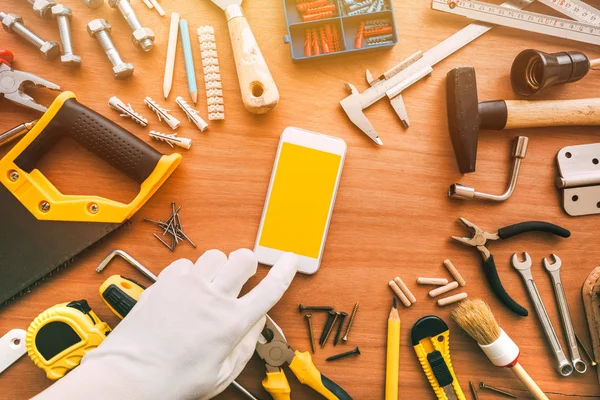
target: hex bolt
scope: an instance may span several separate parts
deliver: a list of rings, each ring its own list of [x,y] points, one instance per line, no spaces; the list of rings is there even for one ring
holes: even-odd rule
[[[348,341],[348,337],[359,307],[359,302],[357,302],[354,307],[351,315],[348,324],[344,337],[341,339],[345,342]]]
[[[299,312],[301,313],[305,311],[332,311],[333,309],[333,307],[327,306],[304,306],[301,304],[299,304]]]
[[[89,8],[95,9],[98,8],[104,4],[104,0],[83,0],[83,3]]]
[[[10,33],[16,33],[20,36],[39,49],[45,59],[52,60],[56,58],[60,53],[60,49],[57,43],[53,41],[46,41],[29,29],[23,24],[23,19],[17,14],[7,14],[3,12],[0,12],[0,20],[2,21],[2,25],[5,30]]]
[[[315,349],[314,336],[311,318],[312,318],[312,314],[307,314],[304,316],[307,322],[308,329],[309,331],[309,335],[312,353],[314,354],[315,353]]]
[[[517,398],[517,396],[511,393],[495,387],[491,386],[488,385],[483,382],[480,382],[480,388],[483,389],[489,390],[503,395],[507,397],[513,398]]]
[[[143,27],[131,5],[129,0],[109,0],[110,7],[114,8],[118,8],[132,30],[133,31],[132,38],[132,42],[146,52],[150,51],[154,45],[155,36],[153,31],[149,28]]]
[[[338,319],[339,319],[339,324],[337,330],[336,335],[334,339],[334,346],[338,346],[337,345],[340,339],[341,334],[345,319],[348,315],[347,313],[343,312],[341,312]]]
[[[32,4],[34,14],[40,18],[49,20],[53,18],[51,9],[56,5],[56,2],[52,0],[28,0],[30,4]]]
[[[52,15],[57,21],[59,29],[59,32],[63,49],[63,54],[61,57],[61,62],[71,66],[81,66],[81,57],[74,55],[72,44],[70,21],[72,17],[72,10],[64,5],[57,5],[52,8]]]
[[[109,23],[103,19],[96,19],[89,22],[87,27],[88,33],[91,37],[95,37],[99,41],[105,52],[113,67],[114,79],[125,79],[131,76],[134,71],[133,65],[124,62],[113,43],[110,35],[111,27]]]
[[[321,335],[320,337],[319,344],[321,345],[324,341],[328,331],[329,331],[331,326],[333,323],[334,319],[337,315],[337,313],[331,310],[328,313],[327,319]]]
[[[333,361],[344,358],[349,356],[356,355],[361,355],[358,345],[354,350],[346,352],[336,355],[330,357],[325,360],[328,361]]]

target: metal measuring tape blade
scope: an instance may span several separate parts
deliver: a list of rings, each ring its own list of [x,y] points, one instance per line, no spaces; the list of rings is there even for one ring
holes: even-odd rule
[[[432,0],[432,9],[464,17],[478,21],[547,35],[596,45],[600,45],[600,28],[597,23],[591,24],[543,14],[520,10],[507,10],[501,6],[477,0]],[[585,21],[588,15],[570,12],[572,15]],[[566,12],[562,6],[557,6],[556,9],[561,12]]]

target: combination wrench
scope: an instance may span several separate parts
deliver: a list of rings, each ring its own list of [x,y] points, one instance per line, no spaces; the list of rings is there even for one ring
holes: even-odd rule
[[[539,319],[543,327],[546,337],[552,348],[558,363],[557,368],[558,372],[563,376],[570,376],[573,372],[573,366],[565,355],[559,340],[535,283],[531,271],[532,262],[529,254],[525,252],[523,254],[525,261],[520,261],[516,253],[512,255],[511,262],[513,268],[517,270],[522,277]]]
[[[560,270],[562,265],[561,259],[557,255],[553,254],[551,256],[555,263],[551,263],[547,258],[544,258],[543,263],[544,267],[551,277],[552,283],[555,293],[555,295],[562,321],[563,327],[570,351],[572,364],[576,371],[582,374],[587,371],[587,365],[582,359],[580,355],[578,346],[566,297],[561,280]]]

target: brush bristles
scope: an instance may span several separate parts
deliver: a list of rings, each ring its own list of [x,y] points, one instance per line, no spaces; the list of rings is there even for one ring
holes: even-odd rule
[[[489,306],[481,299],[463,300],[452,313],[452,318],[464,331],[481,345],[488,345],[494,342],[499,338],[501,331]]]

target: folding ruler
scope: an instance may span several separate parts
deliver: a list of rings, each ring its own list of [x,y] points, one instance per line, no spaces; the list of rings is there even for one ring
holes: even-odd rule
[[[401,93],[407,88],[424,77],[430,75],[433,70],[433,66],[490,30],[493,26],[482,22],[471,24],[445,40],[425,53],[416,53],[384,73],[375,80],[369,70],[366,71],[367,81],[371,87],[360,94],[353,84],[346,83],[347,88],[351,91],[351,95],[339,102],[351,121],[377,144],[382,145],[383,143],[371,123],[364,114],[363,110],[375,103],[382,98],[388,96],[395,111],[405,127],[409,127],[408,114]],[[590,23],[600,23],[597,10],[577,0],[538,0],[579,21]],[[494,6],[506,11],[521,10],[531,4],[535,0],[508,0],[500,6]],[[443,0],[446,7],[453,0]]]
[[[479,21],[510,27],[527,31],[540,33],[556,37],[568,39],[596,45],[600,45],[600,11],[580,1],[574,0],[539,0],[540,2],[548,5],[560,12],[582,22],[521,10],[507,10],[500,6],[476,0],[432,0],[432,9],[462,16]]]

